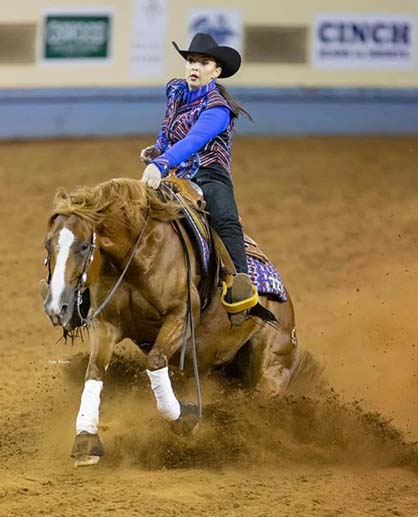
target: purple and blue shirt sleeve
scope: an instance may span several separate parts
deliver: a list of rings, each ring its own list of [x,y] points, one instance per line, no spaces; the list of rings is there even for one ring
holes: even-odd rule
[[[162,127],[161,127],[159,132],[158,137],[156,141],[156,146],[160,151],[160,153],[164,153],[165,150],[167,146],[165,143],[165,139],[164,139]]]
[[[230,121],[231,113],[227,107],[217,106],[206,110],[201,114],[196,122],[184,138],[175,144],[151,162],[158,167],[164,177],[170,169],[175,167],[192,156],[206,145],[210,141],[226,129]],[[161,140],[159,135],[157,142],[157,146],[163,151],[158,144]]]

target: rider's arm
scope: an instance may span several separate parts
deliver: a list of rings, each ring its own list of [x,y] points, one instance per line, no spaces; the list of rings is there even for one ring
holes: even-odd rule
[[[188,159],[202,148],[211,140],[224,131],[230,122],[231,114],[230,110],[225,107],[217,106],[206,110],[201,114],[196,122],[184,138],[175,144],[167,151],[151,162],[158,167],[163,176],[167,174],[170,169],[175,167],[183,161]]]

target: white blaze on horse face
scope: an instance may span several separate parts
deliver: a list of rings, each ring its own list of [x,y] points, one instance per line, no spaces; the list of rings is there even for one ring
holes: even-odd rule
[[[57,313],[61,311],[60,302],[65,285],[65,270],[71,246],[75,239],[74,235],[68,228],[63,228],[60,232],[58,240],[58,250],[56,262],[51,281],[51,298],[50,309]]]

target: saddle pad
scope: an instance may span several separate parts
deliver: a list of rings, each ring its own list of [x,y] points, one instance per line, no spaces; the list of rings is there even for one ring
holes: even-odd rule
[[[184,220],[186,224],[186,229],[189,229],[189,235],[191,234],[194,238],[196,245],[197,243],[198,252],[202,269],[202,272],[205,276],[208,272],[210,255],[210,245],[208,241],[202,234],[202,233],[198,227],[194,218],[189,208],[183,205],[183,210]]]
[[[281,277],[275,266],[270,262],[263,261],[253,256],[247,254],[247,261],[249,273],[252,282],[257,288],[258,294],[268,296],[282,303],[287,301],[286,291]]]
[[[261,251],[255,243],[250,246],[247,240],[246,245],[246,255],[248,267],[248,271],[252,282],[256,287],[259,294],[271,297],[280,302],[287,302],[287,296],[283,281],[277,269]],[[203,237],[190,213],[184,208],[184,214],[187,225],[195,239],[199,253],[203,274],[207,274],[210,254],[210,246],[207,240]]]
[[[245,244],[247,261],[249,274],[252,282],[256,287],[259,294],[271,297],[281,302],[287,302],[287,297],[285,288],[281,277],[275,266],[271,263],[266,255],[261,251],[256,242],[252,240],[249,236],[245,235]],[[200,261],[203,276],[208,274],[211,248],[211,245],[207,237],[202,234],[202,223],[205,228],[203,221],[199,220],[201,214],[194,210],[182,196],[178,193],[173,193],[175,198],[182,204],[185,227],[194,240]]]

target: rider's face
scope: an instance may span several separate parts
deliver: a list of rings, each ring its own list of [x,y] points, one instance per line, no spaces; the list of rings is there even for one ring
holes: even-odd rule
[[[190,90],[199,88],[208,84],[212,79],[216,79],[220,74],[222,70],[212,58],[199,54],[191,54],[187,57],[185,70],[186,80]]]

